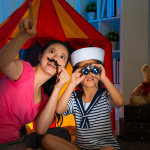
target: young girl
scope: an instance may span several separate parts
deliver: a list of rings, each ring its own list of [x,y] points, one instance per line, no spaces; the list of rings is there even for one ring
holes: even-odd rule
[[[65,91],[59,100],[57,104],[56,111],[58,114],[62,114],[66,115],[73,114],[75,118],[76,128],[75,143],[80,149],[85,150],[91,149],[108,150],[116,150],[114,149],[120,150],[119,145],[112,134],[111,125],[111,118],[110,118],[112,107],[120,107],[124,105],[125,101],[122,95],[115,87],[106,76],[104,66],[103,68],[104,54],[104,50],[94,47],[90,47],[88,48],[84,48],[74,51],[71,56],[71,62],[73,67],[73,71],[70,83]],[[73,91],[78,84],[79,90],[77,91]],[[103,88],[101,84],[105,85],[106,88]]]
[[[13,60],[23,45],[26,41],[37,33],[36,29],[36,25],[33,13],[32,3],[30,1],[29,6],[29,14],[30,18],[26,18],[20,22],[19,27],[20,31],[17,36],[6,45],[0,52],[0,69],[4,74],[4,76],[0,82],[0,150],[24,150],[32,148],[36,148],[41,145],[43,134],[48,133],[51,135],[50,143],[51,149],[58,149],[58,145],[63,147],[64,141],[66,142],[71,140],[69,132],[65,129],[61,128],[52,128],[48,129],[52,122],[54,118],[56,106],[60,91],[64,84],[69,81],[69,77],[70,78],[65,69],[65,67],[69,59],[69,51],[64,43],[60,41],[53,41],[45,45],[41,54],[39,58],[40,62],[37,66],[33,67],[27,62],[20,60]],[[35,121],[35,128],[37,133],[33,133],[25,137],[20,137],[20,128],[25,124],[32,122]],[[58,74],[57,81],[54,87],[52,84],[53,92],[50,88],[51,95],[50,98],[45,93],[42,85],[46,83],[49,79],[53,79],[53,77]],[[43,117],[47,116],[47,112],[49,115],[49,122],[45,125],[46,121]],[[61,138],[63,141],[62,143]]]

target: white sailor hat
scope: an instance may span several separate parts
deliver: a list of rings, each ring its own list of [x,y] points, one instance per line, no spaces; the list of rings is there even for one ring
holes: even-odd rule
[[[83,61],[93,59],[101,61],[103,64],[104,60],[104,55],[105,51],[103,49],[96,47],[85,47],[87,48],[82,48],[75,51],[71,54],[71,62],[72,66],[74,66],[78,63]]]

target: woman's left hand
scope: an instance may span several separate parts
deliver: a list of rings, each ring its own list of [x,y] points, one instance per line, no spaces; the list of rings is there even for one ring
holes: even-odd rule
[[[92,66],[99,68],[100,71],[99,74],[93,74],[91,71],[90,73],[92,76],[103,82],[105,80],[106,76],[105,70],[103,66],[101,65],[103,64],[92,64]]]
[[[58,72],[58,77],[57,78],[55,87],[60,88],[61,89],[70,79],[70,77],[67,72],[66,69],[60,66],[59,65]]]

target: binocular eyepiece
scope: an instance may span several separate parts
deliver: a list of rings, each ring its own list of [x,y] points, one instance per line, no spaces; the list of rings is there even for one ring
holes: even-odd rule
[[[84,75],[88,75],[90,71],[95,74],[99,74],[100,71],[99,68],[95,67],[90,64],[91,65],[89,65],[85,68],[82,69],[82,74]]]

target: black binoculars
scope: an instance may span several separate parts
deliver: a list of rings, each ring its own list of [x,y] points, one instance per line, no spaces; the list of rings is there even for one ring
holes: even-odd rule
[[[99,68],[95,67],[90,64],[91,65],[89,65],[85,68],[82,69],[82,74],[84,75],[88,75],[90,71],[95,74],[99,74],[100,71]]]

